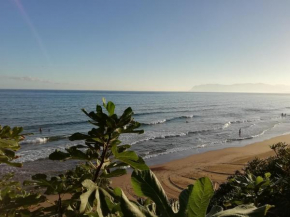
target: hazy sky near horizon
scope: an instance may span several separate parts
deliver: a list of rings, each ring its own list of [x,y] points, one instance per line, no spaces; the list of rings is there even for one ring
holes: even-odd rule
[[[275,1],[271,0],[221,0],[217,1],[175,0],[89,0],[85,1],[75,0],[49,0],[45,1],[33,0],[6,0],[0,2],[0,88],[59,89],[122,90],[186,91],[194,85],[213,83],[227,84],[238,83],[261,83],[290,85],[290,0]]]

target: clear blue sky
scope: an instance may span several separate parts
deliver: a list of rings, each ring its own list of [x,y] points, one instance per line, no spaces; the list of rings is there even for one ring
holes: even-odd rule
[[[290,84],[290,0],[284,0],[210,0],[206,1],[182,0],[54,0],[41,1],[37,0],[2,0],[0,4],[0,88],[61,89],[129,90],[187,91],[194,85],[213,83],[227,84],[238,83],[245,83]]]

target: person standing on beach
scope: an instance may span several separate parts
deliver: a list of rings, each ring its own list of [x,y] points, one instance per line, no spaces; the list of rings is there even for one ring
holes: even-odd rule
[[[241,127],[239,130],[239,137],[241,137]]]

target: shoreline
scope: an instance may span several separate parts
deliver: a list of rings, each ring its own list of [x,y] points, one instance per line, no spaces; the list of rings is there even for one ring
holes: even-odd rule
[[[196,179],[206,176],[210,178],[215,186],[219,185],[225,181],[227,177],[235,173],[235,171],[240,170],[245,166],[248,161],[252,160],[256,157],[262,158],[266,158],[275,154],[270,148],[270,145],[280,142],[290,143],[290,134],[278,136],[259,142],[252,143],[241,147],[229,147],[215,150],[211,150],[201,153],[191,155],[180,159],[176,159],[168,162],[150,166],[150,168],[158,178],[169,198],[177,198],[182,189],[186,188],[189,184],[193,184]],[[130,179],[131,173],[129,173],[123,176],[114,178],[112,181],[112,187],[121,187],[128,197],[128,198],[133,199],[135,198]]]

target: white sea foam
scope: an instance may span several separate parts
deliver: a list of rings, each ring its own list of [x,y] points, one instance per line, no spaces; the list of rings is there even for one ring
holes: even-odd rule
[[[187,119],[192,118],[195,116],[193,115],[186,115],[182,116],[174,117],[171,118],[159,120],[150,122],[151,123],[143,123],[143,125],[150,125],[163,124],[163,123],[179,119]]]
[[[149,125],[153,125],[165,123],[167,120],[165,119],[162,120],[154,121],[150,123],[149,124]]]
[[[188,115],[184,116],[180,116],[183,118],[193,118],[195,116],[193,115]]]
[[[222,128],[224,129],[228,128],[231,124],[231,122],[226,122],[228,123],[224,124]]]
[[[43,144],[47,142],[48,142],[49,138],[45,137],[43,138],[37,138],[29,140],[25,140],[20,143],[22,144]]]
[[[151,140],[159,139],[163,139],[175,137],[179,137],[188,135],[188,133],[184,133],[180,132],[182,133],[170,133],[164,134],[153,136],[152,136],[142,139],[132,142],[131,141],[131,145],[134,145],[139,143],[144,142]]]
[[[278,124],[274,124],[274,126],[270,128],[264,130],[259,134],[252,136],[252,138],[255,138],[265,134],[267,131],[272,129],[281,124],[282,123],[276,123]]]

